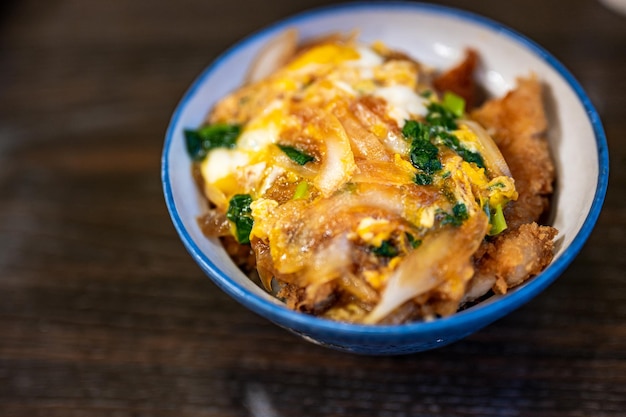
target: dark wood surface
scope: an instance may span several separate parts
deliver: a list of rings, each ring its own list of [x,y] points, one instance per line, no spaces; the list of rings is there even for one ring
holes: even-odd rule
[[[603,118],[611,154],[611,183],[599,224],[579,256],[557,282],[529,304],[467,339],[438,350],[402,357],[362,357],[336,352],[306,342],[253,314],[225,295],[202,274],[178,239],[165,208],[160,181],[160,157],[166,125],[177,102],[196,75],[230,44],[278,19],[329,2],[277,0],[273,2],[189,0],[167,1],[3,0],[0,7],[0,416],[386,416],[626,416],[626,122],[626,18],[610,12],[594,0],[442,1],[499,20],[542,44],[567,66],[586,89]]]

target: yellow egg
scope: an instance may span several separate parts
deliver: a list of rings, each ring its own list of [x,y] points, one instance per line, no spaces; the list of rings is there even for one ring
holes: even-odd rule
[[[290,71],[297,71],[311,64],[324,65],[334,65],[347,60],[355,60],[360,57],[359,53],[352,47],[335,44],[326,44],[312,48],[297,58],[288,65],[287,69]]]
[[[378,248],[384,241],[389,239],[395,228],[391,226],[389,221],[385,219],[375,219],[371,217],[367,217],[362,219],[357,227],[356,232],[359,237],[365,242]]]

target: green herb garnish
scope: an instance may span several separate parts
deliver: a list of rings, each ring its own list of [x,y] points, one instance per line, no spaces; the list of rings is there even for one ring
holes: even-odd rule
[[[415,167],[421,170],[426,174],[431,175],[440,170],[442,166],[438,158],[438,148],[430,142],[430,134],[428,126],[417,121],[409,120],[405,124],[402,130],[403,135],[411,141],[409,154],[411,162]]]
[[[433,183],[433,175],[443,168],[439,158],[437,145],[445,145],[454,151],[467,162],[476,164],[480,168],[485,168],[484,161],[480,154],[469,150],[462,145],[459,140],[451,131],[457,129],[456,119],[464,114],[465,100],[457,95],[448,92],[441,103],[437,102],[430,102],[427,107],[428,112],[424,123],[413,120],[407,120],[402,130],[404,137],[410,140],[409,155],[412,165],[419,170],[414,179],[415,183],[419,185],[429,185]]]
[[[228,210],[226,215],[229,220],[235,224],[235,236],[238,242],[242,244],[250,243],[250,233],[252,229],[254,221],[251,215],[251,210],[250,206],[252,202],[251,196],[247,194],[237,194],[230,199]]]
[[[294,200],[301,199],[305,197],[308,191],[308,183],[305,181],[301,181],[296,187],[294,194],[292,198]]]
[[[501,182],[496,182],[488,187],[488,190],[499,189],[505,188],[505,184]]]
[[[502,205],[497,205],[493,211],[489,208],[490,214],[490,220],[491,228],[488,235],[493,236],[499,234],[507,228],[506,220],[505,220],[503,212]]]
[[[372,251],[375,255],[383,257],[387,257],[391,258],[397,256],[399,253],[398,249],[394,245],[390,240],[384,240],[379,247],[372,247]]]
[[[465,107],[465,100],[461,97],[449,91],[444,93],[443,100],[443,106],[451,112],[457,117],[462,117],[464,113]]]
[[[422,242],[421,240],[417,239],[411,234],[407,232],[405,232],[405,235],[408,241],[408,242],[411,246],[414,249],[420,246]]]
[[[410,151],[410,158],[413,165],[428,174],[433,174],[441,169],[442,167],[441,163],[438,158],[438,148],[429,141],[416,140],[412,143]]]
[[[315,161],[315,157],[311,156],[296,148],[291,146],[278,144],[277,146],[293,161],[299,165],[304,165],[309,162]]]
[[[415,174],[414,180],[415,184],[420,185],[430,185],[433,183],[433,179],[432,175],[430,175],[423,173],[419,172]]]
[[[427,89],[420,92],[419,95],[424,98],[429,98],[431,97],[433,93],[432,90],[428,89]]]
[[[402,133],[405,138],[412,140],[430,140],[430,134],[428,130],[428,126],[423,123],[413,120],[406,120],[403,128],[402,129]]]
[[[192,159],[196,161],[200,161],[204,159],[208,153],[213,149],[221,147],[226,148],[234,148],[237,140],[241,131],[241,126],[228,124],[212,124],[195,130],[185,129],[184,133],[186,141],[187,150]]]
[[[438,126],[448,130],[456,130],[457,128],[456,120],[457,116],[450,110],[439,103],[431,102],[427,107],[428,112],[426,116],[426,120],[430,125],[434,126]]]
[[[451,149],[457,153],[464,160],[469,163],[474,163],[480,168],[485,168],[484,161],[482,157],[479,153],[471,151],[465,148],[460,142],[456,136],[450,133],[443,131],[437,133],[437,137],[443,144]]]
[[[451,213],[444,213],[444,216],[441,222],[441,225],[445,225],[450,224],[457,227],[461,225],[463,222],[469,218],[469,213],[468,215],[466,204],[458,202],[453,208]]]

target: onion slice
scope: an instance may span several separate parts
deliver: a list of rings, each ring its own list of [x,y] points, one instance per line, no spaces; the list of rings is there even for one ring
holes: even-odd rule
[[[317,118],[318,127],[319,129],[317,133],[321,135],[320,139],[324,141],[326,147],[318,175],[314,180],[314,184],[322,193],[323,197],[328,197],[336,191],[340,186],[349,181],[357,168],[348,135],[338,119],[332,114],[325,115],[320,113]]]
[[[247,83],[254,83],[263,79],[274,73],[288,62],[296,53],[298,46],[298,30],[291,28],[282,32],[264,45],[253,61],[247,74],[245,79]]]
[[[500,150],[486,130],[477,122],[469,120],[460,120],[459,123],[464,125],[474,133],[478,140],[477,144],[479,153],[482,155],[487,169],[492,178],[504,175],[510,177],[512,176],[509,168]]]
[[[324,198],[311,202],[300,200],[291,200],[277,207],[272,211],[269,219],[255,223],[255,229],[261,226],[266,229],[275,270],[280,274],[293,274],[313,265],[315,253],[322,247],[327,245],[329,237],[345,235],[351,232],[363,214],[376,212],[390,219],[401,217],[407,208],[405,190],[401,187],[396,187],[377,184],[357,184],[351,189],[338,192],[328,198]],[[412,194],[411,199],[419,204],[432,204],[432,200],[437,197],[438,193],[433,193],[413,187],[419,194]],[[321,261],[332,264],[322,256]],[[308,276],[315,279],[316,273]]]
[[[375,324],[383,319],[403,304],[411,299],[426,293],[448,280],[459,280],[466,284],[471,278],[474,272],[471,260],[472,256],[478,248],[487,230],[488,222],[485,213],[478,212],[459,227],[447,227],[425,238],[422,244],[408,255],[390,277],[379,304],[365,317],[364,324]]]

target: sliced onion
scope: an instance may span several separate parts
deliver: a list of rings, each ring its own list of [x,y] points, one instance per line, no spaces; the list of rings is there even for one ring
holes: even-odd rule
[[[355,156],[361,159],[380,161],[393,161],[393,154],[390,153],[377,137],[366,128],[351,112],[346,110],[343,114],[339,115],[339,119],[345,130],[349,138]]]
[[[381,301],[363,321],[368,324],[374,324],[378,322],[409,300],[432,290],[447,280],[459,280],[466,282],[471,278],[473,271],[471,256],[478,248],[487,230],[488,222],[484,213],[479,212],[464,223],[461,227],[448,227],[436,233],[425,238],[422,244],[407,256],[390,277],[382,295]]]
[[[279,206],[272,214],[273,220],[268,228],[271,229],[269,238],[275,269],[282,274],[296,273],[313,264],[315,253],[330,236],[340,236],[352,231],[358,218],[364,213],[378,212],[393,217],[402,217],[406,209],[406,190],[400,187],[377,184],[357,184],[354,190],[339,192],[328,198],[318,200],[312,203],[297,200],[293,200]],[[415,202],[425,201],[434,197],[424,191],[422,194],[410,195]]]
[[[461,301],[463,303],[467,303],[476,300],[486,294],[494,285],[496,281],[496,275],[490,275],[477,271],[468,284],[467,290],[463,297]]]
[[[317,251],[309,263],[304,279],[310,284],[309,286],[317,287],[326,283],[343,275],[351,263],[351,244],[344,234],[336,237],[325,247]]]
[[[491,137],[479,123],[469,120],[462,120],[458,122],[463,124],[475,134],[478,140],[479,153],[482,155],[487,169],[491,175],[492,178],[503,175],[511,177],[510,169],[498,147]]]
[[[337,118],[331,115],[321,115],[319,121],[324,124],[321,127],[326,149],[318,174],[314,181],[314,185],[320,190],[325,197],[329,196],[350,179],[356,170],[356,166],[349,139],[343,127]]]
[[[349,272],[342,274],[338,281],[341,288],[351,294],[362,303],[373,304],[379,301],[379,294],[361,278]]]
[[[357,162],[359,170],[353,177],[353,182],[363,182],[398,185],[411,184],[415,176],[414,167],[410,170],[396,164],[396,163],[378,160],[361,160]]]
[[[298,30],[291,28],[282,32],[278,35],[270,40],[261,50],[253,61],[246,77],[246,83],[253,83],[261,80],[269,76],[274,73],[283,66],[295,55],[298,45]]]
[[[216,209],[210,209],[197,218],[197,222],[202,231],[205,236],[213,237],[228,236],[230,235],[230,224],[224,212]]]

